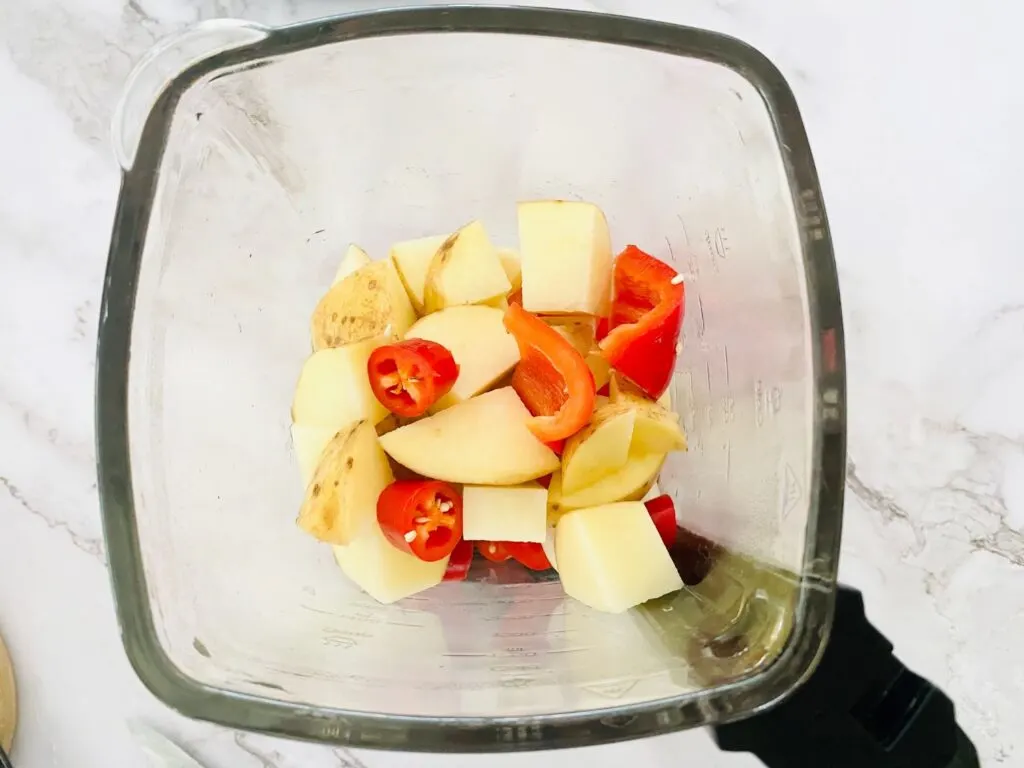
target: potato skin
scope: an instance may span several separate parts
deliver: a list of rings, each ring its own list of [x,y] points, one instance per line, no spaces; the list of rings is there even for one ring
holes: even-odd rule
[[[299,527],[321,541],[338,545],[348,545],[361,531],[361,525],[369,512],[375,509],[377,495],[392,478],[386,458],[377,443],[376,431],[368,421],[361,421],[340,430],[327,445],[306,491],[297,522]]]
[[[380,336],[398,339],[408,328],[404,318],[411,315],[411,308],[400,307],[398,302],[406,297],[390,262],[381,260],[361,268],[334,285],[321,299],[313,313],[311,323],[313,351],[353,343]],[[397,295],[396,289],[402,292],[401,296]]]

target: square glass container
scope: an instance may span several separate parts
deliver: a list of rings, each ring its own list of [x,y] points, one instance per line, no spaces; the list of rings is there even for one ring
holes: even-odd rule
[[[712,32],[629,18],[556,10],[459,6],[392,10],[272,29],[237,21],[210,21],[161,44],[138,65],[116,116],[113,143],[124,173],[109,255],[98,344],[97,419],[100,488],[112,579],[126,650],[142,681],[165,702],[187,715],[238,727],[365,747],[478,751],[567,747],[644,736],[747,716],[780,700],[811,672],[828,636],[840,534],[845,450],[845,385],[840,304],[829,233],[813,162],[794,98],[776,67],[742,42]],[[720,545],[683,591],[620,615],[599,614],[564,596],[557,582],[529,578],[509,565],[466,583],[445,584],[391,606],[379,606],[340,576],[328,549],[297,530],[293,520],[303,492],[289,446],[289,405],[300,365],[309,352],[308,317],[350,241],[381,258],[393,241],[449,230],[479,216],[497,243],[515,245],[515,201],[538,198],[586,199],[606,211],[616,250],[632,241],[675,266],[687,279],[687,312],[672,395],[689,437],[690,451],[670,457],[658,482],[675,499],[680,524]]]

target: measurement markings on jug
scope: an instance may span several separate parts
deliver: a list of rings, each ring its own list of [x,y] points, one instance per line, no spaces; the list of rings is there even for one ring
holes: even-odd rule
[[[796,509],[802,497],[802,491],[800,482],[792,465],[786,462],[782,474],[782,518],[787,519],[792,512]]]
[[[824,220],[816,191],[812,189],[804,189],[798,197],[798,215],[802,225],[811,240],[818,241],[824,239],[825,233],[823,226]]]

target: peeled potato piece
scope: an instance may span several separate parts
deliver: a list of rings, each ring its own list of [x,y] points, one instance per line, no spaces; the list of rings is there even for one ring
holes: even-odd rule
[[[518,345],[503,325],[503,313],[498,309],[482,306],[460,306],[445,309],[422,318],[409,329],[405,338],[421,338],[441,344],[451,352],[460,369],[453,388],[432,406],[432,411],[436,412],[469,399],[491,387],[514,367],[520,358]]]
[[[530,413],[511,387],[504,387],[477,396],[380,437],[380,442],[386,452],[398,463],[423,476],[450,482],[483,485],[517,485],[553,472],[559,465],[559,459],[551,450],[533,436],[526,425]]]
[[[373,425],[383,420],[389,413],[373,394],[367,373],[369,355],[382,343],[383,339],[376,338],[339,347],[321,350],[310,356],[304,364],[297,383],[292,406],[292,419],[297,424],[321,426],[336,430],[363,419],[369,419]]]
[[[521,288],[522,280],[522,269],[521,260],[518,251],[510,248],[498,248],[497,251],[502,266],[511,285],[511,292]]]
[[[578,313],[600,316],[606,315],[609,301],[612,264],[611,242],[605,216],[598,207],[590,203],[573,201],[548,200],[523,202],[518,204],[518,223],[522,269],[523,308],[529,311],[543,313]]]
[[[336,561],[344,574],[368,594],[379,602],[389,604],[441,583],[448,563],[448,556],[436,562],[425,562],[410,554],[399,550],[385,538],[374,518],[360,536],[347,546],[337,546],[333,548]]]
[[[308,486],[298,519],[298,526],[321,541],[338,545],[347,545],[365,531],[368,525],[376,522],[376,504],[379,493],[394,480],[387,459],[378,442],[376,431],[370,422],[363,420],[340,430],[324,449],[318,465]]]
[[[681,589],[684,585],[643,502],[625,502],[575,510],[564,515],[558,522],[555,534],[555,549],[562,585],[568,595],[595,609],[612,613],[620,613],[643,602]]]
[[[544,542],[547,526],[547,490],[534,482],[522,485],[509,487],[466,485],[463,489],[463,537],[468,540],[527,542]]]

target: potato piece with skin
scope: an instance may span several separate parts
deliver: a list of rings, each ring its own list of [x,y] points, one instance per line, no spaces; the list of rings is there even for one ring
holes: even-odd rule
[[[449,236],[435,253],[427,273],[424,291],[424,306],[427,313],[454,306],[482,303],[509,294],[511,287],[495,248],[491,243],[482,222],[474,221]]]
[[[345,278],[362,268],[367,266],[373,262],[367,253],[357,245],[351,244],[338,268],[334,279],[332,283],[332,287],[338,284]]]
[[[367,421],[359,421],[338,432],[325,447],[307,490],[298,518],[298,526],[321,541],[334,544],[348,544],[362,534],[371,523],[376,524],[376,504],[379,493],[394,480],[387,459],[379,444],[373,425]]]
[[[300,471],[304,488],[308,486],[319,463],[320,458],[325,448],[338,431],[334,428],[315,425],[301,424],[292,424],[291,429],[292,446]]]
[[[555,535],[555,549],[562,585],[568,595],[595,609],[611,613],[620,613],[648,600],[682,589],[683,583],[643,502],[623,502],[576,510],[568,513],[559,520]]]
[[[595,483],[622,468],[627,459],[633,432],[636,412],[631,409],[620,410],[606,406],[596,409],[589,425],[567,440],[562,456],[561,487],[562,494],[569,494]]]
[[[340,346],[380,336],[399,339],[416,320],[415,314],[393,264],[389,261],[379,261],[361,268],[332,287],[319,302],[312,316],[311,328],[314,351]]]
[[[455,383],[450,391],[432,406],[432,412],[437,412],[477,395],[491,387],[511,370],[520,359],[518,346],[513,336],[505,330],[502,310],[481,306],[460,306],[445,309],[422,318],[409,329],[406,338],[419,338],[437,342],[449,350],[460,369]]]
[[[636,415],[632,449],[654,452],[667,452],[687,449],[686,437],[679,423],[678,415],[662,406],[659,402],[652,401],[615,371],[610,379],[610,401],[612,409],[633,410]]]
[[[605,216],[598,207],[586,202],[548,200],[524,202],[518,204],[518,226],[522,267],[523,308],[529,311],[540,313],[579,313],[605,317],[610,300],[612,257],[610,236]]]
[[[375,397],[370,386],[367,373],[368,359],[373,350],[384,343],[384,339],[376,338],[340,347],[321,350],[307,358],[299,377],[292,405],[293,423],[325,427],[337,430],[359,420],[366,420],[375,425],[388,416],[388,411]]]
[[[467,485],[463,489],[463,538],[472,541],[544,542],[547,526],[547,490],[534,482],[517,486],[506,487]]]
[[[397,415],[389,413],[385,418],[375,425],[378,436],[385,434],[392,431],[400,426]]]
[[[646,403],[652,402],[641,390],[618,371],[611,370],[609,376],[609,394],[612,402],[634,402],[638,401]],[[672,412],[671,385],[655,402],[665,410]]]
[[[381,446],[398,463],[421,475],[449,482],[484,485],[517,485],[553,472],[559,465],[558,457],[532,435],[526,425],[530,413],[511,387],[503,387],[477,396],[380,437]]]
[[[449,558],[434,562],[425,562],[408,553],[400,551],[385,538],[375,517],[361,535],[346,546],[335,546],[333,550],[336,561],[344,574],[371,597],[384,604],[390,604],[441,583]]]
[[[557,485],[554,481],[549,485],[549,518],[553,512],[556,516],[569,510],[612,503],[623,500],[640,500],[654,483],[665,460],[665,454],[637,452],[631,449],[626,462],[619,470],[593,484],[568,494],[562,492],[560,479]]]
[[[569,511],[561,505],[562,490],[561,492],[561,475],[560,471],[555,471],[548,482],[547,517],[548,526],[555,526],[562,515]]]
[[[389,254],[399,273],[401,280],[416,311],[421,315],[425,313],[424,292],[427,275],[434,256],[443,243],[448,239],[448,235],[435,235],[397,243],[392,246]]]

